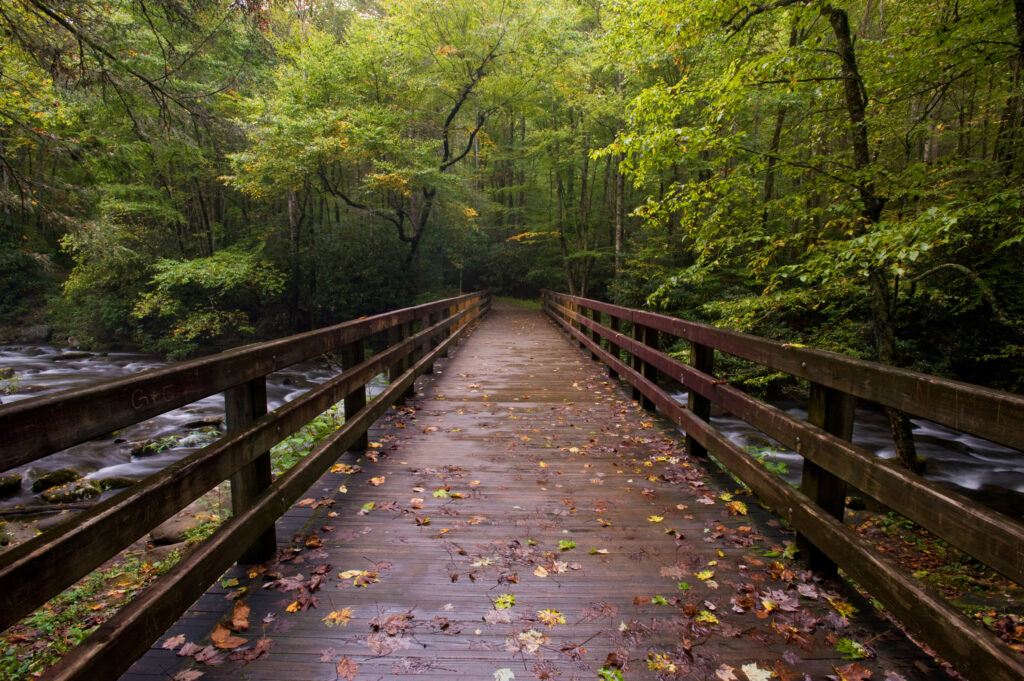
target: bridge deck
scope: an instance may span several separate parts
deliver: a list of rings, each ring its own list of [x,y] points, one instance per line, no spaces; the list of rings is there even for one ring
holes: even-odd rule
[[[786,679],[823,678],[850,664],[835,649],[844,637],[865,645],[876,657],[858,662],[872,677],[849,668],[843,678],[926,679],[942,675],[929,658],[846,587],[814,582],[798,563],[777,557],[793,538],[728,477],[686,457],[675,429],[639,409],[617,383],[577,350],[539,312],[497,307],[435,376],[426,380],[421,395],[382,421],[370,437],[380,444],[376,463],[364,459],[358,474],[329,473],[308,494],[334,504],[295,507],[278,522],[278,538],[300,551],[252,580],[238,567],[228,574],[250,588],[244,599],[252,611],[237,658],[263,636],[271,643],[268,653],[249,663],[229,660],[227,650],[206,665],[160,647],[178,633],[199,646],[208,645],[216,623],[231,617],[230,589],[217,584],[123,677],[130,680],[168,679],[189,668],[203,673],[202,679],[388,679],[414,675],[424,679],[489,679],[506,667],[518,678],[592,679],[609,657],[626,665],[624,679],[684,678],[729,679],[759,678],[752,664]],[[352,569],[375,573],[375,582],[360,588],[338,574]],[[331,611],[351,612],[351,621],[329,627],[323,620]],[[512,608],[496,611],[492,603],[504,593],[515,596]],[[825,595],[841,609],[850,602],[860,610],[845,621]],[[287,608],[312,596],[317,607],[292,613]],[[271,573],[298,578],[263,589]],[[316,573],[325,575],[314,593],[305,592]],[[729,491],[748,508],[727,506]],[[363,516],[356,513],[371,501],[376,506]]]

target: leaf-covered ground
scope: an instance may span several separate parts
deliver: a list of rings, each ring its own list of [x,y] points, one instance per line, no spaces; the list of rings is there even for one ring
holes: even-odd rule
[[[701,679],[727,681],[830,679],[890,681],[943,678],[947,674],[848,588],[818,580],[793,559],[793,536],[729,478],[688,457],[676,432],[637,407],[619,385],[577,351],[537,312],[499,308],[427,385],[425,395],[388,416],[363,458],[345,457],[279,524],[280,555],[268,565],[233,569],[129,673],[131,679],[387,679],[414,675],[427,679]]]

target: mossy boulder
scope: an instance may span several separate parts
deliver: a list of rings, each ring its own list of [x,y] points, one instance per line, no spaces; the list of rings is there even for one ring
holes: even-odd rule
[[[57,469],[45,473],[34,479],[31,490],[35,493],[39,493],[50,488],[59,486],[79,480],[82,476],[80,473],[72,469]]]
[[[4,475],[0,475],[0,498],[8,497],[20,491],[22,483],[22,475],[15,473],[12,473]]]
[[[130,487],[136,483],[137,479],[125,476],[113,476],[95,480],[103,490],[118,489]]]
[[[103,491],[99,483],[93,480],[78,480],[60,486],[47,489],[42,492],[42,497],[49,503],[68,503],[86,500],[99,496]]]

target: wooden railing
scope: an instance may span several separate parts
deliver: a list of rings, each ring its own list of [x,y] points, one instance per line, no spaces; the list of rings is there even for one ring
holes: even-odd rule
[[[360,319],[311,332],[247,346],[102,383],[0,407],[0,472],[219,392],[225,395],[227,433],[218,440],[60,525],[0,555],[0,630],[6,629],[220,483],[231,479],[232,518],[59,662],[46,678],[89,681],[118,678],[234,561],[259,562],[270,558],[275,550],[274,523],[346,450],[365,447],[367,429],[391,406],[408,395],[417,376],[432,370],[432,365],[490,306],[489,294],[474,293]],[[341,354],[343,372],[296,399],[267,414],[265,377],[272,372],[329,353]],[[272,480],[270,448],[343,399],[346,422],[289,470]],[[368,403],[365,384],[385,370],[391,379],[387,389]],[[384,348],[368,357],[367,344],[382,334]]]
[[[1024,524],[903,469],[850,442],[856,398],[887,406],[1017,449],[1024,449],[1024,397],[822,351],[790,345],[658,314],[552,292],[544,292],[544,310],[597,359],[606,364],[611,374],[627,381],[646,408],[658,410],[685,430],[690,453],[713,456],[797,531],[812,568],[829,571],[837,567],[879,601],[910,630],[955,665],[960,672],[977,681],[1008,681],[1024,679],[1022,655],[964,616],[947,601],[904,572],[843,523],[847,485],[863,492],[1017,583],[1024,584]],[[714,375],[715,350],[810,381],[809,419],[804,422],[735,388]],[[708,422],[713,403],[804,457],[802,485],[798,491],[765,468]],[[661,336],[691,343],[691,364],[681,363],[658,349]],[[688,405],[680,404],[657,383],[661,375],[681,383],[688,392]]]

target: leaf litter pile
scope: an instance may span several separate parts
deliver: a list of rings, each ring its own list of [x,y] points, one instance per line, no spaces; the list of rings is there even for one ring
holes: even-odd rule
[[[847,587],[821,581],[794,560],[794,538],[737,483],[687,455],[678,434],[638,408],[597,366],[580,358],[539,315],[504,315],[484,323],[417,401],[389,412],[359,461],[347,455],[278,524],[278,534],[293,532],[292,543],[266,565],[233,569],[198,605],[225,612],[205,639],[196,642],[173,630],[148,657],[165,670],[177,659],[175,681],[236,677],[244,666],[245,678],[376,679],[411,676],[434,679],[641,679],[902,681],[956,677],[940,667]]]

